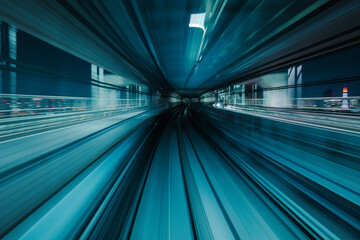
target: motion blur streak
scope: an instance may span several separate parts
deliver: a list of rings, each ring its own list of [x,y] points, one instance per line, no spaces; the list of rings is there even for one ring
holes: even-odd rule
[[[28,152],[22,151],[21,161],[9,160],[1,175],[1,222],[4,239],[43,239],[95,238],[112,239],[116,238],[147,239],[264,239],[269,238],[292,239],[297,238],[356,239],[360,231],[360,185],[359,144],[360,132],[350,134],[341,130],[310,126],[304,124],[280,121],[241,112],[233,112],[194,104],[192,108],[180,106],[151,117],[147,114],[141,113],[82,141],[76,145],[60,147],[57,142],[48,141],[56,148],[50,153],[45,153],[41,161],[34,162],[35,152],[41,154],[41,149],[36,148],[38,136],[6,142],[8,151],[24,140],[35,147],[28,147]],[[125,137],[119,140],[110,140],[116,131]],[[55,132],[44,133],[50,141]],[[97,147],[90,147],[95,143]]]
[[[329,239],[360,240],[360,0],[0,0],[0,239],[59,240],[79,239],[184,240],[198,239],[205,240]]]

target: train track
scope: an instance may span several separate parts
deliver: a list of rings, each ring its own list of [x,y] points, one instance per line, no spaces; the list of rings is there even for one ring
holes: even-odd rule
[[[360,232],[359,181],[358,135],[332,132],[325,129],[322,135],[316,134],[307,126],[289,125],[271,120],[257,122],[253,119],[221,118],[216,114],[210,114],[206,108],[192,108],[180,106],[165,111],[138,124],[109,147],[99,156],[71,177],[56,180],[58,189],[42,200],[29,201],[28,207],[39,204],[25,215],[13,207],[2,219],[8,219],[15,215],[12,225],[2,222],[4,239],[32,238],[40,235],[49,239],[235,239],[356,239]],[[25,193],[41,185],[33,180],[26,191],[21,189],[24,185],[18,182],[23,172],[3,181],[13,183],[12,192],[22,191],[22,196],[29,198]],[[43,172],[50,172],[50,163],[58,160],[52,158],[28,170],[31,177],[37,176],[44,181],[44,175],[35,175],[35,170],[44,165]],[[76,166],[63,160],[61,171],[58,166],[53,174],[62,176]],[[102,136],[106,139],[115,134],[102,132],[96,139]],[[46,195],[47,188],[41,186],[38,195]],[[14,204],[5,199],[0,202],[2,208],[6,202],[10,208]],[[297,134],[297,130],[309,133],[304,135]],[[334,142],[327,141],[335,134]],[[282,131],[272,125],[281,125]],[[349,149],[340,149],[346,144]],[[75,151],[80,147],[74,146]]]

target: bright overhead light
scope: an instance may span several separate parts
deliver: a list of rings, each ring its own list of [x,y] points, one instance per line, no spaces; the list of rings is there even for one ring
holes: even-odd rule
[[[196,14],[191,14],[190,18],[189,27],[200,28],[204,31],[205,31],[204,20],[205,22],[205,17],[206,13],[198,13]]]

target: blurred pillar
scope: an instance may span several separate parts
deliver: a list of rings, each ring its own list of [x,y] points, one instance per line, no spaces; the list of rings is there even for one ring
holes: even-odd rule
[[[3,43],[2,37],[3,35],[3,30],[2,23],[0,20],[0,66],[4,65],[3,64],[3,56],[2,58],[3,52],[3,45],[2,47]],[[0,93],[3,93],[2,81],[3,77],[3,75],[2,77],[3,72],[0,68]]]
[[[301,101],[302,95],[302,65],[300,65],[296,67],[296,90],[297,94],[296,96],[297,102],[297,106],[299,107],[303,107],[304,105],[302,99]]]
[[[2,71],[0,68],[0,94],[3,93],[2,84],[2,77],[3,79],[2,75]]]
[[[98,104],[99,91],[99,87],[95,86],[96,85],[91,85],[91,91],[92,103],[92,107],[93,109],[97,109],[99,107]],[[98,67],[96,65],[92,64],[91,65],[91,79],[94,80],[98,81]]]
[[[288,85],[287,83],[288,89],[288,96],[289,106],[292,107],[296,104],[295,99],[295,95],[296,77],[296,67],[293,66],[288,69]]]
[[[0,70],[0,93],[4,93],[13,94],[13,95],[10,99],[10,108],[13,109],[17,107],[17,100],[15,95],[17,92],[17,75],[16,71],[17,63],[17,28],[4,22],[0,22],[0,66],[5,67],[6,70]]]
[[[114,101],[116,97],[116,93],[113,92],[112,89],[104,88],[106,87],[101,87],[96,85],[92,85],[91,87],[92,103],[92,107],[96,109],[99,109],[104,108],[110,106],[114,104]],[[97,81],[94,83],[101,83],[105,82],[104,71],[104,69],[93,64],[91,64],[91,79]]]
[[[99,104],[102,109],[104,107],[107,106],[107,102],[106,89],[103,87],[99,87],[99,94],[98,96],[99,100]],[[99,82],[104,82],[104,69],[99,67],[98,71],[99,73],[99,74],[98,78]]]
[[[241,94],[242,98],[242,104],[244,107],[245,103],[245,85],[242,85],[242,96]]]
[[[129,91],[129,87],[127,84],[126,89],[126,107],[130,106],[129,105],[129,98],[130,96]]]

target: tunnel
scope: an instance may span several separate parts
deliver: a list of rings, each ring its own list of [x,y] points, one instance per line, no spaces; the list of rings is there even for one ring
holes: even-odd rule
[[[75,0],[0,0],[0,239],[58,240],[79,239],[189,240],[272,239],[360,239],[360,0]]]

